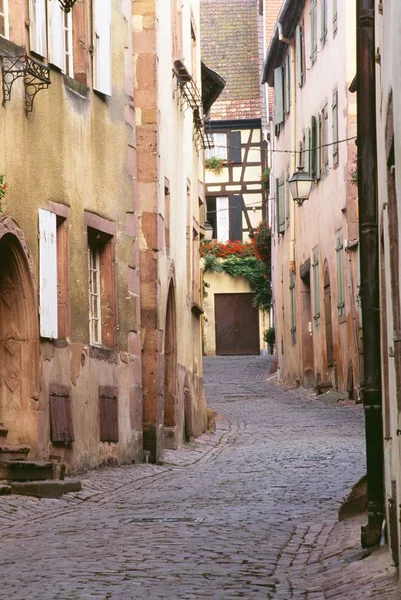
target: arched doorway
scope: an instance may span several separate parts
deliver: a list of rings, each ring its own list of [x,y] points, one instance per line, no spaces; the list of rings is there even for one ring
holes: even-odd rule
[[[334,361],[333,338],[332,320],[331,299],[331,291],[329,269],[328,264],[326,259],[324,267],[324,296],[325,318],[326,355],[327,361],[327,366],[330,367],[332,366]]]
[[[166,314],[164,356],[164,415],[165,439],[165,447],[174,447],[175,443],[177,419],[177,342],[176,319],[175,292],[173,281],[171,281],[168,294]]]
[[[33,280],[31,255],[21,230],[11,217],[3,217],[0,221],[0,388],[0,422],[8,432],[6,444],[29,444],[34,451],[37,445],[39,376],[39,357],[38,314]]]

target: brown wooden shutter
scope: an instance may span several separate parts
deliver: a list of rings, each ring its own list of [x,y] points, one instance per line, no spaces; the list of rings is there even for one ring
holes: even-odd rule
[[[230,209],[230,233],[229,237],[231,241],[242,241],[243,237],[242,224],[242,211],[243,201],[241,195],[233,195],[230,199],[229,203]]]
[[[50,387],[49,406],[50,426],[51,441],[56,444],[59,443],[69,443],[75,440],[74,435],[69,391],[68,387],[56,384],[52,384]]]
[[[100,441],[105,442],[118,442],[118,389],[108,386],[100,386],[99,391],[99,421]]]
[[[231,162],[238,164],[242,163],[241,146],[241,131],[231,131],[229,137],[229,151],[228,155]]]

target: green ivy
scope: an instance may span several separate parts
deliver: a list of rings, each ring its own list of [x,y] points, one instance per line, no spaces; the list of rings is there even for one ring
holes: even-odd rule
[[[235,256],[230,257],[224,260],[220,260],[211,254],[207,254],[204,258],[204,265],[205,271],[223,272],[233,277],[243,277],[247,279],[251,288],[255,294],[254,305],[267,310],[271,307],[272,292],[271,290],[270,269],[261,260],[254,256],[239,257]]]

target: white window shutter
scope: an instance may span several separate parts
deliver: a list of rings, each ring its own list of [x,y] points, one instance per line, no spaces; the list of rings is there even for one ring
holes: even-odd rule
[[[94,89],[106,95],[111,95],[111,4],[111,0],[93,0],[94,36]]]
[[[65,42],[64,19],[64,13],[58,0],[48,0],[49,32],[50,41],[49,46],[49,61],[62,70],[65,71]]]
[[[47,34],[46,11],[46,0],[29,0],[29,18],[30,40],[30,49],[46,59],[47,56]]]
[[[39,209],[40,267],[40,335],[47,338],[58,338],[58,302],[57,279],[57,249],[56,242],[57,234],[56,215],[50,211]]]
[[[219,242],[227,242],[229,239],[229,201],[228,197],[217,197],[216,200],[217,226],[217,237]]]

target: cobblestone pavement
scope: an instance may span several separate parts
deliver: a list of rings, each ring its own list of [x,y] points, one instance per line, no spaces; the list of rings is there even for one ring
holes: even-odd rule
[[[206,388],[210,406],[218,413],[216,434],[208,433],[182,450],[166,452],[166,462],[162,466],[138,465],[94,471],[83,478],[83,491],[57,500],[37,500],[19,497],[0,497],[0,600],[141,599],[201,600],[208,597],[217,600],[262,600],[398,599],[395,568],[391,567],[386,547],[360,561],[359,530],[366,517],[336,524],[339,504],[364,471],[363,413],[360,407],[335,405],[280,386],[274,378],[267,378],[269,359],[264,357],[246,358],[210,358],[205,361]]]

